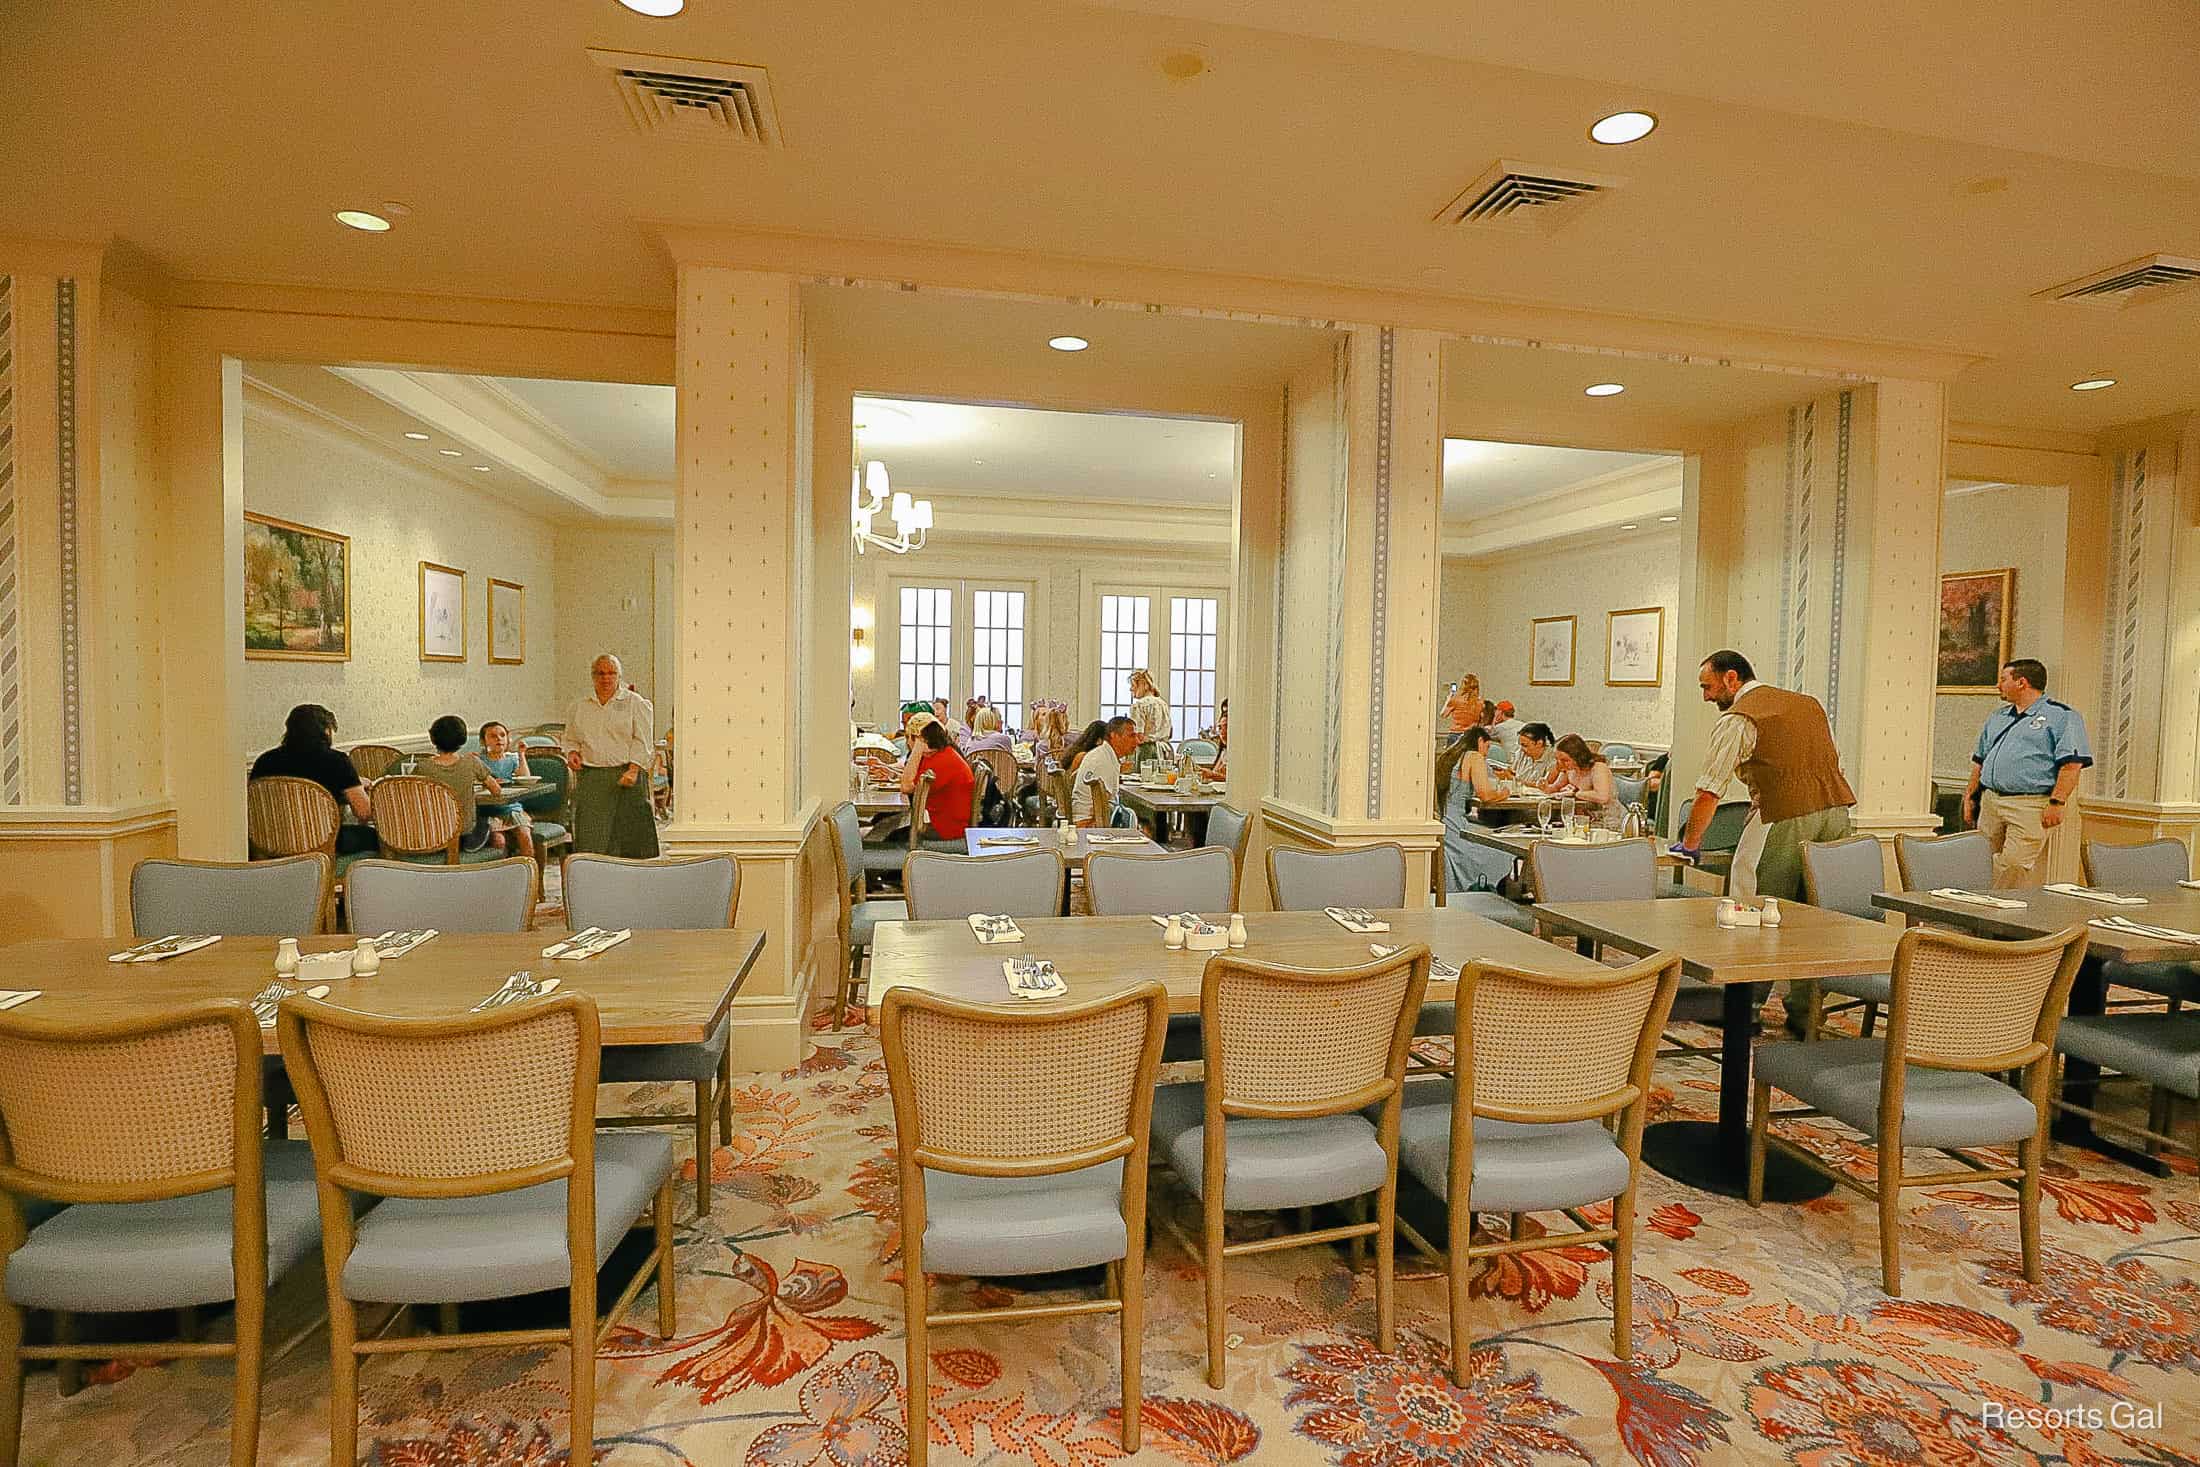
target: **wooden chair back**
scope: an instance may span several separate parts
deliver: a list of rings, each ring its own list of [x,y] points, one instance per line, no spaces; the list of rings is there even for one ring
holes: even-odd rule
[[[252,854],[272,858],[321,852],[333,856],[342,813],[330,791],[315,781],[292,776],[268,776],[250,780],[247,785],[248,840]]]
[[[380,853],[386,857],[418,856],[443,851],[449,864],[457,864],[459,843],[464,824],[457,800],[448,787],[422,776],[383,776],[370,790],[370,801]]]
[[[1398,1092],[1430,967],[1429,949],[1417,944],[1366,963],[1338,969],[1301,969],[1222,953],[1208,959],[1203,976],[1201,1013],[1209,1128],[1219,1137],[1225,1116],[1316,1117],[1358,1110],[1393,1098]]]
[[[1625,967],[1594,974],[1553,975],[1493,964],[1471,963],[1462,974],[1457,1007],[1461,1028],[1455,1039],[1455,1137],[1462,1118],[1471,1132],[1471,1116],[1523,1123],[1549,1123],[1601,1118],[1626,1108],[1649,1093],[1651,1065],[1679,983],[1680,961],[1676,955],[1659,952]]]
[[[398,769],[405,757],[402,751],[392,746],[380,744],[360,744],[347,751],[356,771],[363,780],[378,780]]]
[[[2075,924],[2059,933],[2028,940],[2000,941],[1934,928],[1911,928],[1899,940],[1893,962],[1885,1038],[1889,1056],[1931,1068],[1995,1072],[2020,1068],[2048,1055],[2087,946],[2087,928]],[[1887,1064],[1888,1079],[1898,1083],[1902,1065]]]
[[[934,774],[928,771],[918,777],[909,798],[909,820],[907,830],[908,848],[913,852],[919,849],[928,827],[926,812],[935,779]]]

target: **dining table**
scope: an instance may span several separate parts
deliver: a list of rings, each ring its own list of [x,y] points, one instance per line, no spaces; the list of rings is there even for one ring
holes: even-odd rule
[[[1127,775],[1120,786],[1119,801],[1134,812],[1156,840],[1165,845],[1171,820],[1181,821],[1189,829],[1194,821],[1203,823],[1206,815],[1228,799],[1226,783],[1203,780],[1197,792],[1180,791],[1174,784],[1147,782]],[[1195,838],[1201,832],[1191,831]]]
[[[1056,827],[969,827],[964,834],[966,852],[974,856],[998,855],[1029,850],[1055,850],[1062,855],[1065,867],[1059,910],[1066,917],[1071,910],[1071,883],[1081,880],[1085,859],[1096,850],[1147,855],[1162,854],[1163,848],[1141,833],[1123,829],[1101,829],[1073,827],[1067,841]]]
[[[604,1046],[700,1043],[724,1020],[763,947],[764,933],[750,929],[635,930],[627,940],[583,960],[546,959],[543,952],[572,934],[561,928],[502,933],[442,933],[400,956],[384,958],[373,976],[283,980],[287,992],[326,982],[325,1001],[361,1012],[390,1017],[445,1017],[466,1012],[498,990],[513,973],[526,969],[538,981],[557,978],[561,991],[585,993],[596,1001]],[[99,1020],[137,1015],[158,1007],[217,997],[250,1001],[278,982],[275,970],[276,936],[227,936],[209,946],[152,962],[110,962],[110,955],[129,945],[113,938],[32,940],[2,948],[13,988],[38,990],[40,997],[10,1011],[30,1017]],[[357,937],[342,934],[299,937],[301,954],[348,951]],[[272,1055],[278,1048],[275,1028],[263,1026],[263,1048]]]
[[[2200,942],[2125,930],[2116,925],[2095,925],[2094,919],[2122,918],[2136,924],[2200,934],[2200,889],[2168,885],[2116,889],[2114,895],[2137,899],[2138,904],[2111,902],[2036,886],[1950,896],[1928,891],[1878,892],[1871,898],[1877,907],[1900,914],[1909,925],[1928,924],[2001,940],[2042,937],[2082,924],[2087,930],[2087,955],[2068,998],[2067,1013],[2086,1017],[2106,1011],[2110,963],[2190,962],[2200,971]],[[2100,1135],[2091,1118],[2066,1111],[2053,1124],[2054,1139],[2100,1153],[2129,1166],[2161,1177],[2171,1174],[2163,1160]],[[2063,1065],[2062,1089],[2074,1103],[2092,1109],[2100,1069],[2092,1063],[2066,1058]],[[1989,905],[1978,897],[2023,904],[2015,907]]]
[[[1528,863],[1528,857],[1536,845],[1547,840],[1558,840],[1570,845],[1606,843],[1570,839],[1560,830],[1545,831],[1532,825],[1487,826],[1471,821],[1450,827],[1448,831],[1470,842],[1510,855],[1518,862],[1521,881],[1532,885],[1532,869]],[[1675,885],[1681,884],[1681,871],[1691,863],[1665,849],[1658,849],[1654,859],[1659,870],[1670,872]]]
[[[967,1002],[1001,1003],[1013,1000],[1001,964],[1010,957],[1051,960],[1067,985],[1066,1000],[1075,1001],[1117,992],[1152,979],[1165,985],[1172,1014],[1198,1014],[1206,959],[1214,954],[1164,947],[1162,926],[1149,916],[1018,919],[1023,942],[982,944],[966,921],[881,922],[874,931],[871,952],[872,1014],[890,989],[907,988]],[[1375,912],[1391,929],[1381,934],[1353,933],[1322,912],[1245,912],[1247,945],[1230,951],[1256,960],[1308,967],[1343,967],[1368,962],[1374,947],[1426,943],[1435,957],[1458,966],[1481,960],[1560,976],[1601,971],[1603,966],[1570,950],[1457,909],[1425,907]],[[1456,995],[1456,981],[1431,978],[1424,1001],[1448,1002]],[[1222,913],[1200,913],[1213,920],[1227,917]]]
[[[859,817],[867,819],[886,813],[907,811],[910,797],[897,787],[880,787],[865,785],[851,797]]]
[[[1766,987],[1773,982],[1887,973],[1900,932],[1889,924],[1803,904],[1782,902],[1780,926],[1719,927],[1713,901],[1634,900],[1539,903],[1532,909],[1546,930],[1573,935],[1584,949],[1606,945],[1636,956],[1664,951],[1680,957],[1683,975],[1717,986],[1721,992],[1718,1113],[1715,1122],[1667,1120],[1645,1127],[1642,1157],[1659,1172],[1701,1190],[1731,1197],[1744,1196],[1747,1173],[1752,1050]],[[1800,1202],[1825,1194],[1833,1185],[1829,1178],[1803,1164],[1768,1149],[1764,1196],[1775,1201]]]

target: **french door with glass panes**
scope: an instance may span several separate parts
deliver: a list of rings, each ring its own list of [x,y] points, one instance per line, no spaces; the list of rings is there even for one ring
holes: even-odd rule
[[[1176,738],[1193,738],[1214,726],[1225,679],[1227,593],[1219,587],[1103,584],[1095,588],[1091,614],[1097,640],[1098,716],[1106,718],[1129,713],[1129,673],[1140,668],[1148,670],[1169,707]]]
[[[1031,633],[1037,607],[1035,583],[942,577],[935,578],[891,578],[879,620],[892,639],[891,663],[896,706],[921,699],[947,698],[952,716],[961,718],[966,699],[983,694],[1011,729],[1026,726],[1033,649]]]

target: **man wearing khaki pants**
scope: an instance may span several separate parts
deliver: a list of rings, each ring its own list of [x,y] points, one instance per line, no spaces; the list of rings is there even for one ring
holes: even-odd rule
[[[2007,702],[1985,721],[1973,759],[1974,768],[1964,795],[1964,820],[1977,826],[1993,847],[1993,884],[2004,889],[2080,879],[2080,818],[2073,798],[2081,769],[2093,763],[2083,717],[2069,706],[2046,696],[2047,670],[2037,659],[2014,659],[2001,668],[1996,689]]]

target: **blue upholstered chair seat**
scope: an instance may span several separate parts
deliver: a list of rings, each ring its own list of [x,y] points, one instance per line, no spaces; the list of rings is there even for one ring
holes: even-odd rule
[[[1479,1211],[1536,1211],[1575,1206],[1614,1197],[1625,1191],[1630,1180],[1627,1159],[1610,1132],[1597,1120],[1536,1125],[1475,1119],[1471,1205]],[[1408,1085],[1401,1118],[1400,1163],[1438,1198],[1448,1200],[1453,1082],[1447,1079]]]
[[[1847,976],[1822,980],[1821,986],[1826,991],[1885,1005],[1891,1003],[1891,977],[1885,974]]]
[[[8,1258],[5,1281],[8,1299],[23,1307],[90,1312],[142,1311],[221,1303],[234,1298],[232,1190],[224,1188],[191,1196],[136,1203],[74,1204],[38,1223],[23,1246]],[[321,1241],[311,1149],[303,1142],[272,1142],[264,1151],[268,1277],[271,1283]]]
[[[928,1272],[967,1275],[1009,1276],[1087,1267],[1123,1259],[1127,1252],[1127,1231],[1121,1209],[1122,1161],[1118,1159],[1082,1171],[1027,1178],[984,1177],[935,1171],[925,1171],[926,1225],[923,1242],[923,1265]]]
[[[1534,919],[1529,909],[1494,892],[1484,891],[1460,891],[1447,893],[1444,899],[1445,909],[1464,911],[1522,932],[1534,932]]]
[[[545,847],[563,842],[569,838],[570,833],[566,827],[554,821],[536,820],[532,824],[533,837],[539,847]]]
[[[1911,1064],[1906,1071],[1901,1139],[1909,1147],[1971,1147],[2011,1143],[2036,1133],[2038,1113],[2022,1093],[1987,1074],[1933,1069]],[[1869,1136],[1877,1135],[1877,1113],[1886,1046],[1878,1040],[1850,1039],[1761,1045],[1754,1054],[1758,1077]]]
[[[866,875],[881,874],[899,876],[909,853],[906,840],[902,839],[887,845],[864,844],[862,848],[862,870]],[[963,849],[963,843],[957,843],[957,852]]]
[[[2145,962],[2108,961],[2103,964],[2102,978],[2109,986],[2122,986],[2200,1004],[2200,964],[2166,960]]]
[[[856,947],[869,947],[876,927],[880,922],[908,921],[907,902],[901,899],[872,899],[855,903],[851,910],[851,940]]]
[[[716,1076],[727,1047],[730,1031],[730,1014],[701,1043],[686,1043],[604,1046],[601,1053],[600,1082],[605,1083],[628,1083],[646,1081],[706,1081]]]
[[[509,1297],[570,1286],[572,1276],[566,1243],[566,1179],[491,1195],[451,1199],[387,1198],[360,1220],[355,1247],[341,1275],[346,1298],[394,1303],[444,1303]],[[656,1192],[675,1165],[672,1138],[657,1132],[599,1133],[595,1139],[595,1264],[599,1269],[635,1220],[649,1211]]]
[[[2200,1098],[2200,1014],[2125,1013],[2067,1017],[2058,1030],[2057,1049],[2064,1055],[2139,1079],[2189,1098]]]
[[[1260,1210],[1322,1204],[1377,1191],[1387,1177],[1387,1161],[1373,1124],[1359,1114],[1344,1114],[1308,1119],[1232,1118],[1227,1122],[1225,1204],[1230,1210]],[[1193,1193],[1204,1196],[1204,1090],[1198,1083],[1160,1087],[1153,1106],[1153,1142]]]

